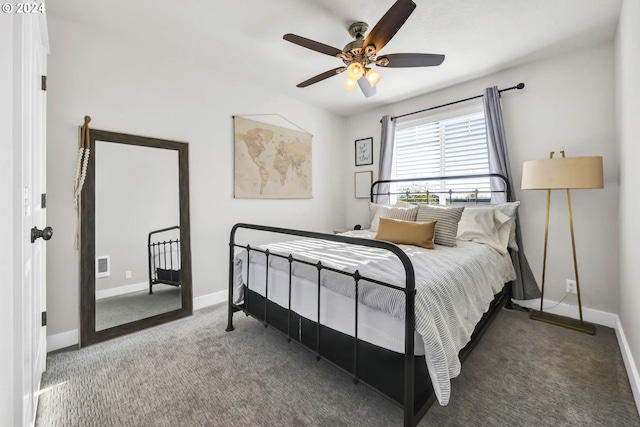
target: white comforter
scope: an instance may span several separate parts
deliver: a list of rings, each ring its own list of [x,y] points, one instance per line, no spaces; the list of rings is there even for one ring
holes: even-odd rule
[[[510,256],[501,254],[491,247],[477,243],[458,241],[458,247],[447,247],[436,245],[434,251],[408,245],[399,245],[407,254],[413,263],[416,279],[416,330],[424,341],[426,362],[439,403],[446,406],[450,396],[450,379],[459,375],[461,366],[458,356],[459,351],[469,342],[472,332],[497,292],[501,290],[505,283],[516,278]],[[313,262],[322,261],[323,265],[352,272],[357,269],[361,275],[401,287],[405,287],[405,271],[397,257],[388,251],[369,247],[360,247],[338,242],[304,239],[267,245],[261,247],[287,255],[292,252],[298,258]],[[362,281],[359,293],[359,301],[390,314],[404,320],[404,293],[398,291]],[[354,297],[354,279],[331,271],[322,270],[322,285],[347,296]],[[313,281],[317,280],[317,268],[293,262],[293,275]],[[240,266],[247,256],[244,252],[236,257],[235,282],[236,299],[241,298],[242,277]],[[285,259],[270,256],[270,266],[287,271],[290,263]],[[371,238],[376,234],[365,230],[344,233],[350,237]],[[252,251],[251,262],[264,263],[265,255]]]

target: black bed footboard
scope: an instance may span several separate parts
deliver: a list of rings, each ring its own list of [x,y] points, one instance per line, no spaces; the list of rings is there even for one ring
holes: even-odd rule
[[[182,282],[180,247],[180,241],[179,237],[169,237],[175,235],[170,231],[178,230],[177,236],[179,236],[179,226],[175,226],[152,231],[148,235],[148,262],[149,284],[149,294],[153,294],[153,284],[165,284],[175,286],[181,286]]]
[[[414,342],[415,320],[415,274],[413,266],[405,252],[397,246],[383,241],[356,238],[346,236],[288,229],[252,224],[239,223],[233,226],[230,235],[228,317],[227,331],[233,331],[233,312],[240,311],[262,320],[266,328],[269,324],[281,326],[276,328],[286,333],[289,340],[298,335],[296,319],[291,318],[296,315],[291,309],[291,265],[296,262],[317,267],[318,305],[318,318],[313,327],[315,331],[309,332],[311,336],[305,334],[305,339],[295,340],[314,352],[318,360],[322,359],[326,360],[351,374],[354,382],[363,382],[384,395],[390,397],[373,384],[365,383],[362,375],[363,369],[363,360],[360,356],[364,342],[358,339],[358,286],[360,281],[364,280],[368,282],[394,289],[405,294],[405,344],[401,401],[391,398],[394,402],[404,407],[404,425],[413,427],[416,423],[415,415],[422,408],[415,408],[415,353]],[[339,242],[355,245],[384,249],[394,254],[401,262],[405,271],[405,288],[382,282],[373,278],[362,276],[357,270],[352,273],[336,269],[323,265],[321,261],[315,263],[295,258],[292,254],[284,255],[248,245],[236,244],[236,232],[240,229],[244,229]],[[335,361],[327,345],[323,346],[326,341],[326,329],[320,324],[320,280],[323,271],[329,271],[353,277],[355,293],[354,303],[355,309],[355,336],[350,338],[353,351],[350,367],[342,366],[344,362]],[[234,304],[234,261],[236,248],[243,248],[249,253],[255,251],[263,253],[267,258],[266,268],[268,277],[268,257],[279,257],[289,260],[289,306],[285,309],[286,325],[283,325],[283,317],[268,299],[269,286],[267,278],[265,293],[266,298],[259,298],[245,289],[244,303],[240,305]],[[308,326],[305,331],[311,331]]]

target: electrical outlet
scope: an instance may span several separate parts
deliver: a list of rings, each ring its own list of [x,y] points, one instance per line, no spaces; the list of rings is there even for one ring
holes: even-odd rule
[[[577,294],[577,289],[576,282],[575,280],[567,279],[566,280],[566,292],[569,293],[573,294]]]
[[[126,271],[125,274],[125,278],[127,279],[131,279],[132,277],[132,272],[130,271]]]

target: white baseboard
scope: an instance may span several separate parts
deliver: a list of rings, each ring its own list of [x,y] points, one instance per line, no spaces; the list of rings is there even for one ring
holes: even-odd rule
[[[616,328],[618,315],[589,308],[583,308],[583,318],[585,321],[613,328]],[[579,313],[577,305],[574,305],[566,303],[557,303],[554,301],[545,300],[543,307],[545,312],[564,316],[579,319]],[[512,300],[517,304],[523,307],[540,310],[540,299],[526,300]]]
[[[193,305],[193,310],[199,310],[203,308],[224,302],[228,301],[228,290],[225,290],[212,293],[202,296],[194,298]]]
[[[142,283],[137,283],[104,290],[100,291],[96,291],[96,300],[115,296],[143,290],[148,290],[149,286],[149,282],[140,282]]]
[[[73,330],[57,334],[47,336],[47,352],[49,352],[75,345],[79,344],[79,332],[78,328]]]
[[[622,325],[618,316],[616,316],[616,320],[617,320],[615,329],[617,338],[631,388],[632,392],[639,415],[640,413],[640,376],[635,362],[629,347]]]

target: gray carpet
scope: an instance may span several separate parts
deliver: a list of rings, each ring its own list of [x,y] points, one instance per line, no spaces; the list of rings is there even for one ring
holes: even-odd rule
[[[139,291],[96,300],[96,330],[100,330],[142,319],[181,308],[181,292],[179,287],[162,284],[157,284],[153,286],[153,294],[149,294],[147,290]]]
[[[226,333],[226,306],[220,305],[196,312],[194,316],[80,350],[63,350],[49,355],[35,426],[402,426],[402,410],[362,385],[354,386],[349,377],[323,361],[317,362],[312,354],[255,320],[236,312],[234,332]],[[640,426],[640,422],[613,329],[598,327],[597,336],[590,336],[556,326],[529,320],[527,313],[503,310],[463,366],[462,374],[452,382],[452,400],[447,407],[433,406],[419,425],[424,426]]]

